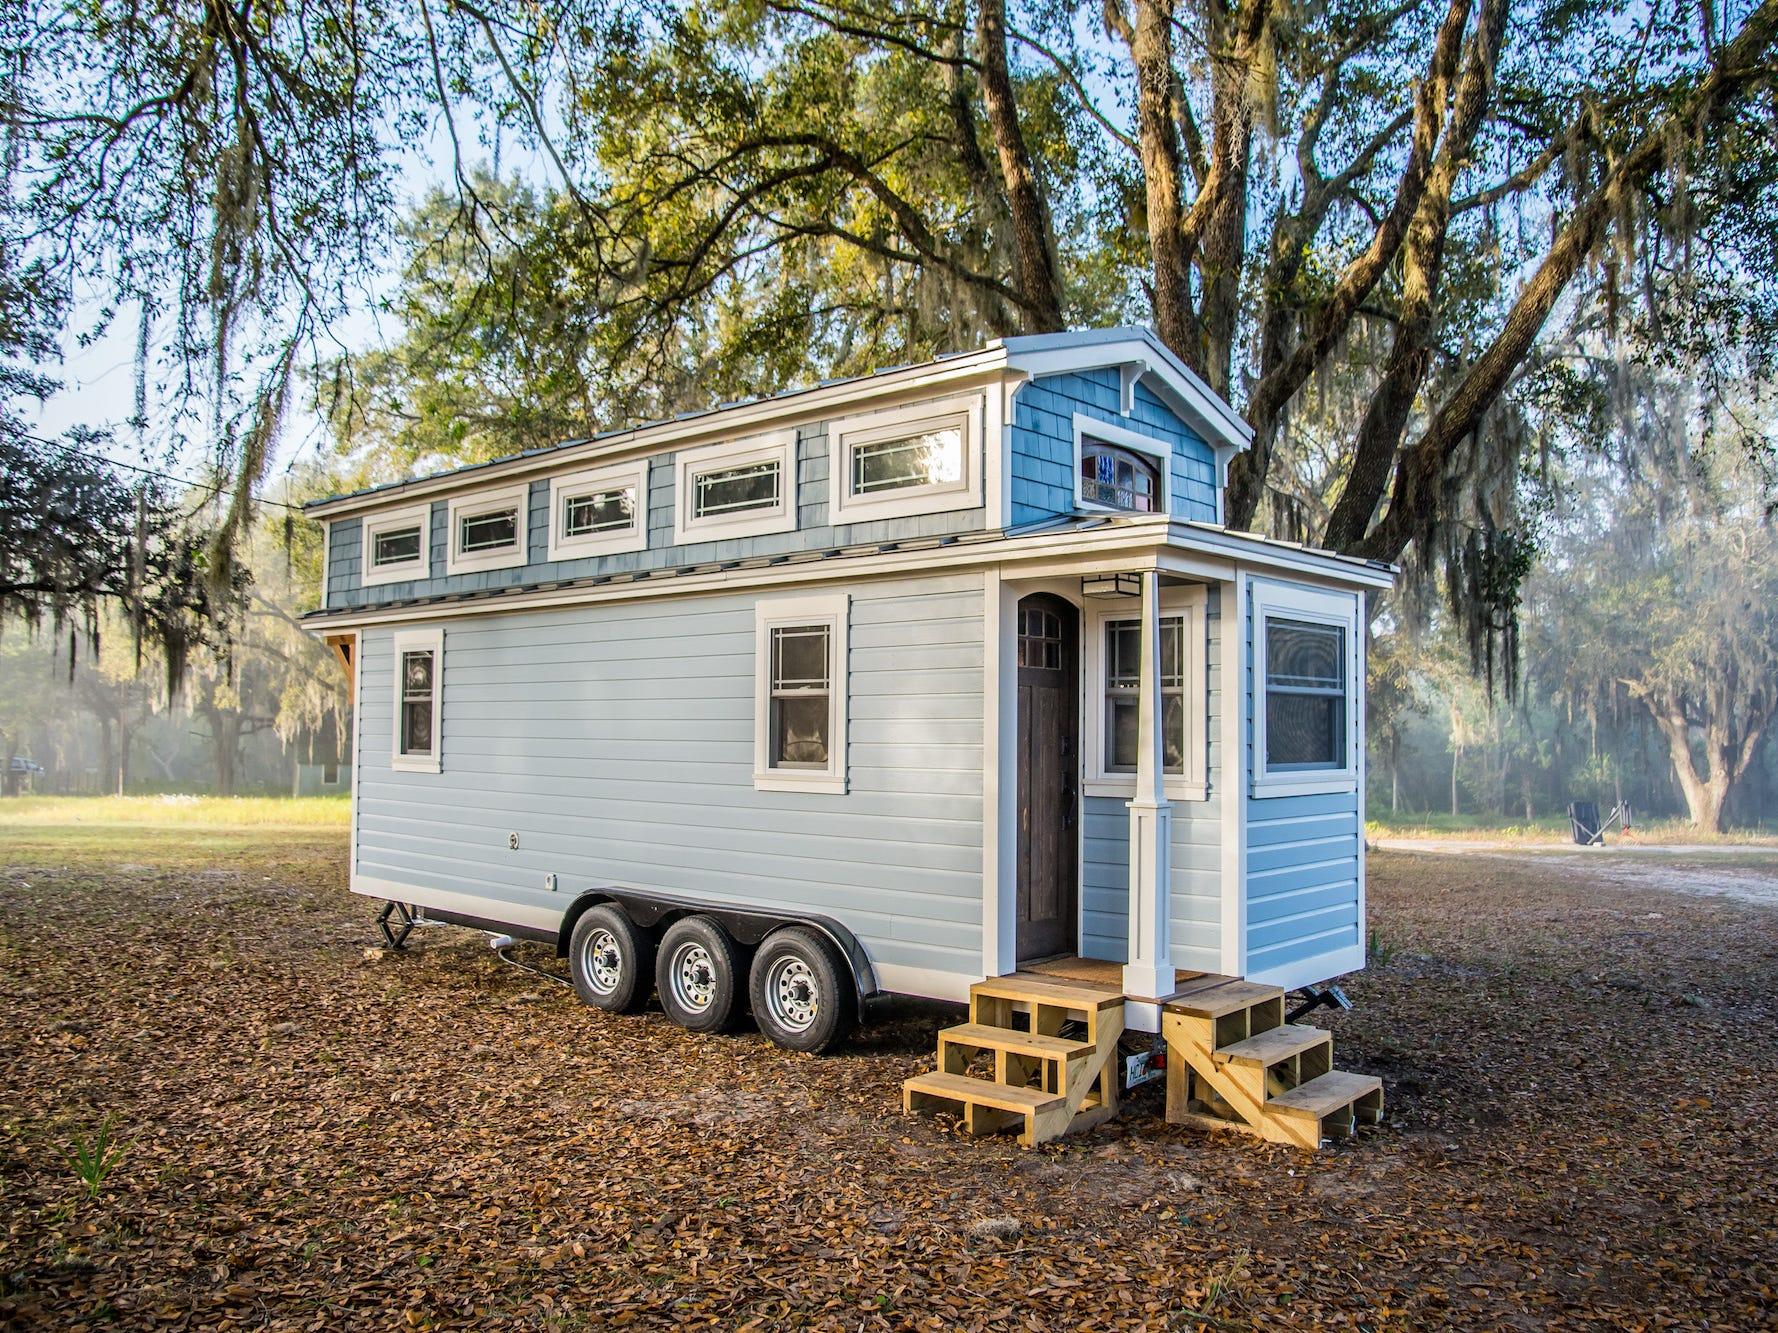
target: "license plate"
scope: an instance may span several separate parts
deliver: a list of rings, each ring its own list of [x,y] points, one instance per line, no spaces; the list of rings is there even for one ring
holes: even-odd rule
[[[1163,1076],[1165,1071],[1164,1053],[1156,1051],[1149,1051],[1127,1056],[1125,1060],[1125,1088],[1132,1088]]]

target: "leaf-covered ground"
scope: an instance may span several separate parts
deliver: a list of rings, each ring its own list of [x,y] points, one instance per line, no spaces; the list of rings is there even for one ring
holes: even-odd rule
[[[375,954],[369,905],[346,894],[337,832],[7,828],[0,844],[0,1323],[20,1327],[421,1327],[1250,1328],[1778,1327],[1778,912],[1505,860],[1378,853],[1371,862],[1376,965],[1348,985],[1358,1009],[1333,1020],[1340,1064],[1385,1076],[1390,1123],[1350,1146],[1316,1155],[1166,1125],[1151,1086],[1109,1127],[1032,1152],[899,1115],[898,1082],[928,1064],[945,1008],[901,1003],[835,1057],[788,1056],[753,1035],[691,1037],[654,1014],[619,1019],[580,1007],[567,989],[497,962],[476,934],[433,929],[403,955]],[[113,1162],[93,1193],[80,1177],[81,1156]]]

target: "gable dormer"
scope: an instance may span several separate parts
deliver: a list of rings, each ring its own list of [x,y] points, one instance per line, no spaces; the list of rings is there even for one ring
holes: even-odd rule
[[[1220,524],[1229,458],[1251,443],[1252,429],[1151,334],[1138,328],[1005,339],[1008,367],[1028,376],[1014,393],[1009,433],[1010,523],[1016,528],[1061,517],[1102,512],[1165,513],[1177,520]]]

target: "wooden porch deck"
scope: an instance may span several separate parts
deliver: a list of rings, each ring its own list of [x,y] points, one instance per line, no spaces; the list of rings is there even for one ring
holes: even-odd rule
[[[1115,961],[1066,956],[1025,963],[1012,977],[1032,977],[1077,984],[1115,993],[1124,999],[1164,1002],[1235,979],[1228,976],[1175,968],[1173,989],[1168,995],[1155,997],[1129,995],[1122,988],[1123,965]]]

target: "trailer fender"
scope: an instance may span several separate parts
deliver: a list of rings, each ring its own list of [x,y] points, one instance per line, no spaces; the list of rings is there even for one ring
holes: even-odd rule
[[[612,903],[623,908],[638,925],[651,928],[665,926],[678,917],[695,914],[711,917],[738,942],[754,947],[778,929],[795,925],[813,929],[825,935],[846,959],[861,1000],[879,993],[870,959],[854,934],[841,923],[822,915],[777,912],[722,903],[711,903],[687,897],[613,887],[589,890],[575,899],[566,911],[555,940],[558,957],[565,957],[576,922],[585,911],[601,903]]]

